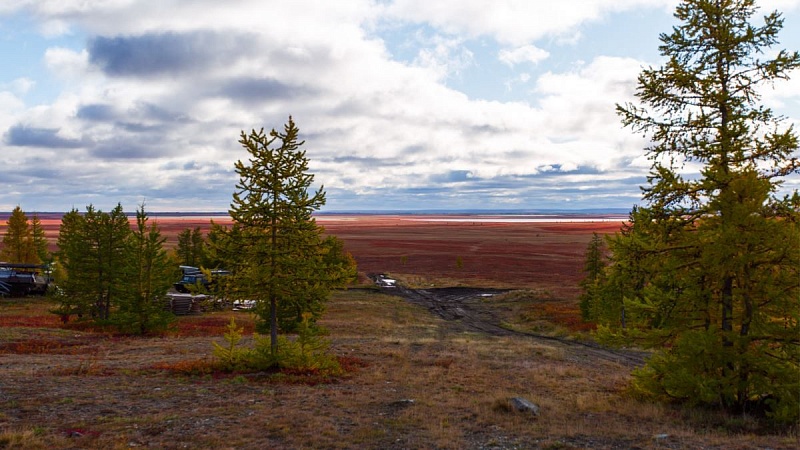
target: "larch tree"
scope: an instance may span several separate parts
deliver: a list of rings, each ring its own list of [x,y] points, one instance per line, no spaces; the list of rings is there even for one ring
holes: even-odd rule
[[[90,205],[84,215],[85,221],[87,242],[91,257],[91,264],[90,269],[95,278],[94,292],[95,296],[94,310],[99,320],[109,320],[111,313],[111,309],[118,297],[125,288],[124,281],[126,277],[127,249],[127,242],[131,233],[130,225],[127,217],[123,211],[121,204],[119,204],[107,214],[95,209]]]
[[[128,242],[131,231],[130,224],[119,203],[110,213],[105,213],[89,205],[83,215],[74,209],[63,216],[58,241],[59,245],[58,260],[63,279],[58,282],[61,293],[61,306],[57,312],[64,314],[89,314],[97,320],[108,320],[118,297],[126,288],[125,283],[127,276]]]
[[[289,312],[284,328],[296,326],[298,318],[302,321],[304,312],[317,317],[321,308],[321,301],[326,298],[331,289],[350,280],[342,274],[351,269],[340,259],[335,262],[325,258],[336,249],[321,236],[323,231],[311,215],[325,204],[325,193],[322,187],[311,192],[314,176],[308,172],[308,159],[299,139],[299,131],[291,117],[281,133],[273,129],[268,135],[263,129],[241,134],[239,142],[249,154],[248,160],[234,163],[239,178],[229,212],[234,224],[224,235],[218,227],[212,231],[216,257],[221,257],[233,274],[227,284],[237,297],[256,300],[256,311],[261,325],[269,328],[272,355],[277,354],[280,311]]]
[[[2,241],[2,249],[0,249],[0,260],[11,263],[34,264],[38,264],[41,262],[36,253],[34,246],[32,232],[28,218],[20,206],[16,206],[13,211],[7,222],[7,229]]]
[[[605,247],[602,238],[598,233],[594,232],[587,247],[585,258],[584,272],[586,273],[586,277],[581,281],[581,286],[584,291],[580,298],[579,304],[582,316],[585,321],[595,320],[597,316],[598,297],[597,290],[597,286],[601,283],[606,265]]]
[[[37,263],[48,263],[52,262],[51,255],[48,246],[48,241],[41,221],[37,214],[33,214],[31,221],[31,244],[39,262]]]
[[[634,386],[639,392],[659,399],[718,406],[740,414],[763,408],[774,422],[796,422],[800,411],[800,196],[797,192],[779,194],[783,179],[799,172],[796,131],[759,102],[761,89],[800,66],[800,54],[783,50],[772,52],[784,20],[778,12],[768,13],[758,25],[750,22],[757,11],[753,0],[683,0],[674,12],[680,23],[668,34],[661,34],[660,52],[667,59],[662,67],[644,69],[638,79],[637,104],[620,105],[617,110],[626,126],[649,137],[652,143],[647,150],[652,166],[647,186],[643,187],[643,206],[633,210],[629,227],[609,243],[612,256],[604,301],[623,303],[635,320],[627,324],[658,350],[645,367],[635,372]]]
[[[125,263],[126,277],[118,283],[124,288],[120,289],[116,303],[118,307],[114,314],[113,321],[122,331],[142,335],[152,331],[163,331],[174,319],[174,315],[165,309],[164,300],[174,278],[174,270],[164,246],[166,238],[162,236],[158,225],[150,221],[142,203],[136,213],[136,226],[128,238],[128,253]]]
[[[91,273],[88,269],[88,254],[86,246],[84,219],[77,209],[73,209],[62,216],[57,243],[55,281],[58,287],[56,291],[60,306],[55,312],[66,319],[73,314],[81,318],[90,314],[94,296],[87,289],[91,282]]]
[[[176,250],[177,255],[181,265],[194,266],[205,266],[206,262],[206,244],[200,226],[195,228],[182,230],[178,235],[178,240]]]

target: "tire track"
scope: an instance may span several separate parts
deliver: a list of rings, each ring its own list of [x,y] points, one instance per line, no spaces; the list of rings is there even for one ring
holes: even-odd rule
[[[454,331],[464,331],[477,332],[495,336],[519,336],[547,342],[566,349],[574,356],[585,360],[596,359],[614,362],[629,367],[635,367],[643,365],[648,353],[641,351],[608,348],[595,343],[579,341],[564,338],[508,329],[502,326],[502,320],[492,312],[491,307],[479,302],[480,298],[506,292],[506,290],[475,288],[448,288],[414,289],[398,283],[394,287],[381,287],[384,293],[400,296],[412,303],[425,307],[433,314],[447,321]]]

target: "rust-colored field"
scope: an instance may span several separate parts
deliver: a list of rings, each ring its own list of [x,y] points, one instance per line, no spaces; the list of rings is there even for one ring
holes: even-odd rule
[[[333,381],[284,373],[207,373],[215,343],[225,345],[222,335],[232,318],[247,331],[242,346],[253,347],[254,316],[240,311],[211,311],[176,318],[175,328],[165,335],[141,337],[118,335],[88,323],[63,323],[51,312],[55,304],[51,298],[0,299],[0,448],[40,449],[49,448],[119,449],[126,448],[330,448],[429,448],[452,449],[522,448],[797,448],[797,428],[781,431],[766,429],[755,417],[639,401],[627,391],[634,359],[561,335],[589,329],[579,319],[576,295],[585,249],[592,232],[612,233],[621,223],[485,222],[448,216],[432,223],[430,216],[320,216],[319,220],[329,233],[339,236],[356,258],[362,273],[385,271],[409,283],[531,288],[463,302],[454,316],[443,318],[424,304],[374,289],[334,290],[321,321],[334,354],[348,371]],[[171,247],[181,229],[210,226],[208,218],[157,217]],[[461,326],[473,316],[514,332],[494,333]],[[538,405],[540,415],[515,411],[508,399],[520,397]],[[58,218],[46,223],[50,236],[58,227]]]
[[[571,296],[577,294],[577,284],[583,276],[584,252],[593,232],[604,234],[616,232],[620,227],[622,221],[600,222],[508,222],[468,221],[469,217],[445,216],[429,222],[430,216],[356,216],[352,217],[323,217],[320,222],[328,232],[341,238],[358,263],[359,271],[365,273],[383,272],[413,281],[452,285],[457,284],[490,287],[542,289],[559,296]]]
[[[327,232],[343,240],[346,248],[355,258],[362,276],[372,273],[386,273],[412,283],[425,284],[541,289],[561,298],[573,298],[578,292],[578,283],[583,275],[584,251],[593,232],[608,234],[619,230],[622,220],[603,221],[569,222],[562,218],[553,218],[551,222],[532,222],[480,216],[350,215],[322,215],[317,219]],[[155,215],[150,219],[157,222],[167,239],[167,247],[172,248],[177,244],[177,235],[183,230],[198,227],[207,233],[212,219],[223,226],[231,223],[227,216]],[[39,215],[54,251],[60,223],[59,215]],[[5,233],[5,220],[1,220],[0,233]]]

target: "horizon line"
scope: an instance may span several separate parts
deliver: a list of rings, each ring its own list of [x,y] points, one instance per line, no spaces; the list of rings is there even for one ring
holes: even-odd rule
[[[608,207],[610,208],[578,208],[574,209],[558,208],[530,208],[508,209],[439,209],[435,208],[429,209],[348,209],[324,211],[314,211],[312,215],[440,215],[513,215],[536,214],[626,214],[630,213],[631,208]],[[147,216],[168,215],[176,215],[194,216],[211,215],[215,216],[228,215],[229,211],[193,211],[163,210],[161,211],[148,211]],[[47,214],[56,214],[63,215],[70,211],[22,211],[29,216]],[[10,215],[14,211],[0,211],[0,216]],[[128,216],[135,216],[136,212],[124,212]]]

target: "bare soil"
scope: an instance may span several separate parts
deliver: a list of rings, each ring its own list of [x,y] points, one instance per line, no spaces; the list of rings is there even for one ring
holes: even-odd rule
[[[401,283],[394,287],[387,287],[380,289],[385,293],[399,296],[414,304],[421,306],[446,321],[446,325],[454,332],[475,332],[495,336],[513,336],[526,337],[532,340],[567,349],[576,358],[584,360],[595,360],[599,359],[616,362],[633,368],[644,363],[647,353],[635,350],[621,350],[605,348],[592,342],[538,333],[512,328],[509,323],[515,311],[504,308],[497,302],[491,300],[497,296],[501,296],[509,290],[465,287],[418,289],[405,286]]]

